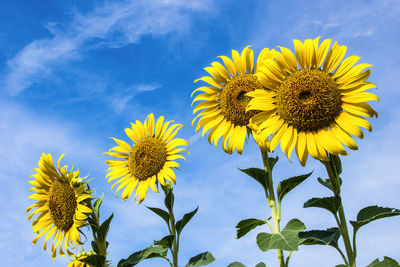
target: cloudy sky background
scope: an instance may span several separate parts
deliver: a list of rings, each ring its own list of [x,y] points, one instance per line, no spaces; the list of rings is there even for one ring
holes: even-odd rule
[[[256,234],[266,229],[258,228],[240,240],[235,240],[235,225],[240,219],[269,217],[269,211],[260,186],[235,168],[261,167],[261,157],[252,139],[246,146],[242,156],[225,154],[220,147],[216,148],[196,134],[190,124],[193,117],[190,94],[196,88],[192,81],[206,73],[203,69],[220,55],[230,55],[231,49],[241,50],[249,43],[257,54],[264,47],[286,46],[293,50],[292,39],[330,38],[348,46],[347,55],[360,55],[360,62],[374,65],[369,80],[378,85],[377,94],[382,101],[372,104],[379,114],[379,119],[372,119],[373,133],[365,133],[365,139],[357,141],[360,149],[343,158],[343,197],[347,218],[353,220],[361,208],[371,205],[400,208],[399,145],[398,140],[400,115],[397,109],[400,92],[398,84],[400,55],[397,51],[400,38],[400,0],[354,1],[253,1],[179,0],[147,1],[6,1],[0,1],[0,115],[0,183],[0,213],[2,220],[0,231],[0,253],[6,266],[65,266],[69,259],[59,257],[53,261],[49,252],[43,252],[41,238],[35,247],[31,243],[34,235],[25,210],[30,204],[27,182],[43,152],[52,154],[55,159],[66,152],[63,163],[80,169],[82,174],[94,178],[90,185],[96,188],[96,197],[105,194],[102,210],[103,218],[115,212],[109,235],[109,259],[115,263],[168,233],[162,221],[144,206],[162,206],[163,196],[150,191],[144,203],[139,206],[131,198],[124,202],[115,197],[105,179],[107,167],[103,153],[114,145],[110,136],[127,140],[123,130],[134,120],[144,120],[149,112],[183,124],[179,137],[191,140],[190,155],[177,173],[176,200],[176,213],[178,217],[200,205],[199,212],[184,230],[181,242],[180,265],[184,266],[190,257],[207,250],[211,251],[218,260],[209,266],[226,266],[235,260],[251,266],[263,260],[268,266],[277,266],[276,251],[260,252],[255,241]],[[328,196],[329,192],[316,182],[317,176],[327,177],[319,162],[310,159],[304,169],[296,161],[289,163],[279,151],[281,159],[275,168],[274,181],[313,170],[315,174],[284,199],[282,225],[294,217],[303,221],[309,229],[324,229],[335,225],[333,218],[324,210],[302,208],[304,202],[313,197]],[[400,216],[371,223],[358,232],[358,264],[365,267],[376,258],[388,255],[399,261]],[[331,247],[303,247],[291,257],[291,267],[330,266],[341,263],[341,257]],[[168,266],[163,261],[155,259],[143,262],[139,266]]]

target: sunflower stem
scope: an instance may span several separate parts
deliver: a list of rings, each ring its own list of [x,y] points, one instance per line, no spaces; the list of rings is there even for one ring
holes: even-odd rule
[[[98,238],[98,235],[96,231],[93,227],[94,226],[90,225],[91,226],[94,242],[95,242],[97,246],[99,251],[98,255],[101,255],[105,257],[104,263],[103,266],[106,266],[106,262],[107,262],[106,258],[107,254],[107,247],[106,240],[101,240],[101,238]],[[91,214],[93,220],[95,221],[96,225],[96,229],[99,229],[100,225],[100,215],[96,213],[94,207],[93,209],[92,201],[90,200],[86,202],[89,204],[89,208],[93,210],[93,211]]]
[[[280,216],[281,214],[280,207],[278,212],[277,208],[274,187],[273,188],[272,170],[272,166],[270,166],[269,162],[269,158],[268,151],[264,151],[264,150],[260,148],[263,160],[264,167],[266,172],[267,172],[267,182],[268,190],[269,194],[265,194],[267,195],[267,201],[269,205],[270,208],[273,221],[274,231],[276,233],[280,233]],[[279,249],[277,251],[279,266],[280,267],[285,267],[285,263],[283,251]]]
[[[356,267],[355,255],[352,248],[350,240],[348,228],[343,206],[341,200],[338,210],[339,219],[337,221],[345,246],[348,259],[348,263],[349,263],[351,267]],[[340,181],[339,174],[336,169],[335,165],[332,161],[321,161],[324,165],[326,169],[335,194],[335,195],[341,199],[340,193],[341,189],[340,188]]]
[[[171,205],[167,207],[168,209],[169,216],[170,220],[169,230],[171,235],[174,235],[174,238],[171,250],[171,252],[173,259],[173,267],[178,267],[178,259],[179,241],[179,237],[177,234],[175,226],[175,219],[173,211],[173,206]],[[162,186],[163,190],[165,194],[165,198],[167,198],[168,193],[167,189]],[[172,191],[172,188],[168,189]]]

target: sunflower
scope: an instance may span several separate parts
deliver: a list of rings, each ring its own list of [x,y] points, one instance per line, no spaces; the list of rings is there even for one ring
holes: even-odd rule
[[[336,155],[348,155],[342,144],[354,150],[359,149],[350,134],[363,139],[363,133],[359,126],[372,131],[370,123],[361,116],[371,117],[379,114],[365,101],[379,100],[377,96],[365,91],[376,87],[373,83],[365,81],[370,76],[369,64],[363,64],[355,65],[360,58],[356,56],[351,56],[343,60],[347,47],[339,46],[336,41],[329,51],[331,40],[327,39],[319,45],[319,37],[313,40],[308,39],[303,43],[294,39],[296,57],[288,48],[280,47],[281,52],[273,51],[273,59],[266,59],[260,70],[260,81],[268,90],[256,90],[246,95],[252,97],[246,110],[262,110],[259,114],[250,119],[250,124],[257,128],[261,139],[265,139],[273,133],[270,143],[270,151],[274,150],[280,141],[282,151],[289,157],[294,147],[301,164],[305,165],[309,153],[313,158],[324,161],[328,161],[327,152]]]
[[[92,255],[96,255],[97,254],[93,251],[89,251],[87,252],[83,250],[83,251],[77,254],[72,255],[73,259],[71,261],[68,265],[67,267],[88,267],[92,266],[88,264],[81,261],[79,261],[87,257]]]
[[[47,155],[43,153],[38,163],[39,167],[34,169],[37,173],[30,175],[36,179],[28,182],[34,186],[28,190],[37,192],[28,197],[38,201],[26,209],[28,213],[33,207],[35,210],[29,214],[28,219],[31,219],[35,214],[39,214],[32,223],[33,229],[38,235],[33,239],[32,243],[35,244],[40,237],[46,234],[43,249],[46,250],[47,240],[53,235],[51,248],[52,254],[52,258],[55,259],[58,245],[60,255],[65,256],[62,246],[62,242],[64,242],[64,248],[69,255],[73,255],[68,249],[69,247],[74,248],[78,245],[83,244],[80,240],[78,229],[86,224],[85,220],[88,216],[84,213],[92,213],[91,209],[82,204],[85,199],[91,198],[91,194],[86,190],[86,183],[82,182],[82,178],[79,178],[79,171],[66,170],[67,166],[60,167],[60,162],[64,155],[61,155],[58,161],[58,171],[56,170],[51,154]]]
[[[110,166],[107,174],[108,182],[118,179],[111,187],[111,191],[115,185],[120,184],[116,191],[116,195],[119,190],[125,187],[122,193],[122,199],[126,200],[136,188],[135,197],[135,201],[140,204],[145,198],[149,186],[156,192],[158,192],[156,185],[157,182],[164,186],[168,185],[171,182],[176,183],[176,177],[172,168],[181,166],[173,160],[180,158],[185,159],[179,152],[184,151],[189,152],[186,150],[177,146],[188,145],[189,141],[179,138],[174,138],[179,130],[182,126],[181,124],[174,124],[170,125],[173,121],[164,122],[164,116],[159,117],[156,123],[153,114],[150,113],[143,124],[137,120],[135,124],[131,123],[131,128],[125,129],[126,135],[134,142],[133,146],[119,139],[111,138],[119,145],[112,148],[106,154],[123,160],[109,160],[105,162]],[[166,180],[170,181],[167,184]]]
[[[264,60],[272,57],[271,52],[268,48],[263,49],[259,55],[255,67],[254,64],[254,54],[252,49],[245,47],[240,56],[238,51],[232,50],[232,60],[228,57],[224,56],[220,56],[225,66],[218,62],[211,63],[211,67],[204,68],[210,75],[195,80],[194,82],[203,81],[209,84],[208,86],[199,87],[193,91],[192,95],[199,91],[203,92],[194,98],[193,102],[202,101],[194,107],[193,114],[202,110],[192,121],[192,126],[198,117],[196,132],[203,126],[202,137],[209,129],[208,142],[217,146],[218,141],[223,135],[222,144],[223,150],[231,155],[236,148],[238,154],[242,154],[244,144],[247,134],[252,131],[248,126],[250,118],[259,112],[255,110],[246,113],[246,107],[250,98],[245,94],[258,89],[263,90],[264,88],[259,79],[259,68]],[[253,135],[256,141],[262,149],[266,149],[270,143],[265,139],[259,142],[259,138]]]

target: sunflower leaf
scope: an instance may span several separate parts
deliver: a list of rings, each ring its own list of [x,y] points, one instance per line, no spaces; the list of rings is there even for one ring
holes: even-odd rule
[[[165,206],[168,210],[172,210],[173,208],[174,202],[174,198],[173,189],[169,187],[163,187],[166,188],[166,194],[164,204],[165,202]]]
[[[366,267],[400,267],[400,266],[397,261],[389,257],[386,257],[386,255],[382,261],[379,261],[378,257],[376,260],[375,260],[369,265]]]
[[[332,197],[317,198],[313,198],[304,203],[304,208],[313,207],[317,207],[325,209],[336,215],[337,212],[341,202],[341,200],[339,196],[330,196]]]
[[[340,157],[335,155],[329,154],[329,156],[332,166],[336,168],[333,169],[336,170],[337,176],[341,174],[342,172],[342,166],[341,162]]]
[[[338,240],[340,237],[340,232],[339,228],[335,227],[334,228],[330,228],[326,230],[319,230],[303,231],[299,233],[299,244],[302,245],[329,245],[334,247],[338,247]]]
[[[126,259],[121,259],[118,264],[117,266],[120,267],[129,267],[134,266],[145,259],[158,257],[165,258],[167,254],[168,249],[167,247],[159,246],[151,246],[144,249],[136,252],[132,254]]]
[[[268,157],[268,162],[271,170],[273,170],[273,169],[275,165],[279,159],[278,155],[277,157],[273,158],[275,157]]]
[[[228,265],[227,267],[247,267],[245,265],[241,263],[236,261],[237,262],[234,262]]]
[[[282,230],[281,232],[277,233],[259,233],[257,236],[257,244],[260,249],[264,252],[273,249],[279,249],[287,251],[293,251],[298,250],[299,238],[299,232],[306,228],[304,224],[300,220],[296,219],[291,219],[287,224]]]
[[[245,173],[254,179],[262,185],[265,190],[268,190],[268,186],[267,181],[268,181],[267,176],[268,178],[268,172],[262,169],[256,168],[249,168],[245,169],[238,169],[241,171]]]
[[[361,226],[362,226],[379,219],[389,217],[396,216],[400,215],[400,210],[392,208],[387,208],[375,206],[370,206],[360,210],[357,216],[357,221],[350,221],[350,222],[353,226],[356,232]]]
[[[192,257],[189,261],[185,266],[186,267],[191,267],[204,266],[209,264],[215,261],[215,259],[211,252],[204,252],[200,254],[199,254],[196,256]]]
[[[261,262],[259,263],[254,267],[266,267],[265,263]]]
[[[260,226],[266,223],[266,221],[261,220],[253,218],[251,218],[249,219],[241,220],[236,226],[237,231],[237,235],[236,238],[238,239],[242,237],[252,230],[258,226]]]
[[[103,200],[104,194],[104,193],[100,196],[102,197],[97,198],[96,201],[95,201],[93,206],[94,210],[98,217],[99,217],[99,210]]]
[[[157,245],[167,247],[171,249],[172,247],[173,242],[175,237],[175,235],[168,235],[164,237],[160,240],[156,241],[154,241],[154,245]]]
[[[79,260],[79,261],[83,262],[91,266],[96,267],[103,267],[105,265],[106,257],[102,255],[91,255]]]
[[[97,231],[98,237],[101,240],[106,240],[106,237],[108,233],[110,225],[111,220],[112,222],[113,216],[113,212],[100,226]]]
[[[278,201],[281,202],[284,196],[289,192],[308,178],[313,172],[310,172],[310,173],[298,176],[295,176],[284,180],[279,183],[277,189]]]
[[[145,206],[149,209],[155,213],[163,219],[164,219],[164,220],[167,224],[168,226],[169,224],[169,216],[168,212],[167,212],[164,210],[159,208],[153,207],[151,207]]]
[[[177,221],[175,225],[176,227],[176,231],[178,235],[179,236],[181,232],[186,225],[192,218],[197,212],[198,210],[198,206],[196,209],[191,212],[187,213],[183,216],[181,220]]]
[[[97,243],[95,241],[91,241],[91,244],[93,251],[97,253],[98,255],[100,253],[99,250]]]

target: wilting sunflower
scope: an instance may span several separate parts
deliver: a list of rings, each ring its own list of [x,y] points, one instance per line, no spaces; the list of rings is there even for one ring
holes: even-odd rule
[[[51,248],[52,254],[52,258],[55,259],[58,245],[60,255],[65,256],[62,246],[63,243],[66,251],[69,255],[73,255],[68,249],[69,247],[73,248],[80,244],[84,244],[80,240],[78,229],[86,224],[87,213],[92,213],[91,209],[81,203],[92,196],[86,188],[86,183],[82,182],[82,178],[79,178],[79,171],[67,171],[67,166],[60,167],[60,162],[64,155],[61,155],[58,161],[58,171],[56,170],[51,154],[47,155],[43,153],[38,163],[39,167],[34,169],[37,173],[32,175],[35,179],[28,182],[34,186],[28,190],[37,192],[28,197],[38,201],[26,209],[28,213],[32,208],[36,208],[28,217],[30,220],[35,214],[39,214],[32,223],[33,229],[38,235],[33,239],[32,243],[35,244],[40,237],[46,234],[43,249],[46,250],[47,240],[53,235]]]
[[[263,49],[259,55],[255,67],[254,64],[254,54],[252,49],[247,46],[243,50],[240,56],[237,50],[232,50],[232,60],[228,57],[224,56],[220,56],[225,66],[218,62],[211,63],[211,67],[204,68],[210,75],[195,80],[195,82],[202,80],[210,85],[199,87],[193,91],[192,95],[198,91],[203,92],[194,98],[192,104],[197,101],[203,101],[194,107],[193,113],[202,110],[192,121],[192,126],[198,117],[196,132],[203,126],[202,137],[209,130],[208,140],[210,144],[214,143],[217,147],[218,140],[222,137],[222,146],[225,152],[231,154],[236,149],[240,155],[243,150],[243,146],[247,135],[251,130],[248,126],[250,118],[255,115],[257,111],[246,112],[246,107],[250,98],[245,94],[258,89],[263,90],[264,88],[259,78],[259,68],[264,60],[271,57],[271,51],[267,48]],[[269,144],[266,138],[258,143],[260,147],[265,149]],[[256,142],[258,139],[255,135]]]
[[[122,193],[122,199],[126,200],[136,188],[135,197],[135,201],[140,204],[145,198],[149,186],[156,192],[158,192],[156,185],[157,182],[164,186],[168,185],[171,182],[176,183],[176,177],[172,168],[181,166],[173,160],[180,158],[185,159],[179,152],[184,151],[189,152],[186,150],[177,146],[188,145],[188,141],[180,138],[174,138],[179,130],[182,126],[181,124],[170,124],[175,121],[164,122],[164,116],[159,117],[156,123],[153,114],[150,113],[143,124],[138,120],[135,124],[131,123],[131,128],[125,129],[126,135],[134,142],[133,146],[119,139],[111,138],[119,145],[104,153],[123,160],[109,160],[105,162],[110,166],[106,178],[109,177],[108,182],[118,179],[112,186],[111,190],[115,185],[120,184],[116,191],[116,195],[119,190],[125,187]],[[166,184],[166,180],[171,181]]]
[[[341,143],[354,150],[359,149],[350,134],[363,139],[363,133],[359,126],[371,131],[371,124],[361,116],[371,117],[379,115],[365,101],[379,100],[377,96],[365,91],[377,87],[372,83],[366,81],[370,74],[370,70],[362,71],[372,65],[366,64],[354,65],[359,60],[359,56],[351,56],[343,60],[347,47],[339,46],[336,41],[329,51],[331,40],[327,39],[319,45],[319,37],[313,40],[307,39],[304,43],[294,40],[296,58],[288,48],[280,47],[281,52],[273,51],[274,59],[267,59],[260,69],[260,81],[268,90],[256,90],[247,94],[251,98],[247,110],[251,111],[258,110],[262,111],[250,120],[250,124],[258,128],[260,138],[265,139],[272,134],[270,146],[271,152],[280,142],[282,151],[289,157],[294,147],[301,163],[304,167],[309,153],[314,159],[328,161],[327,152],[336,155],[343,155],[347,154]]]

